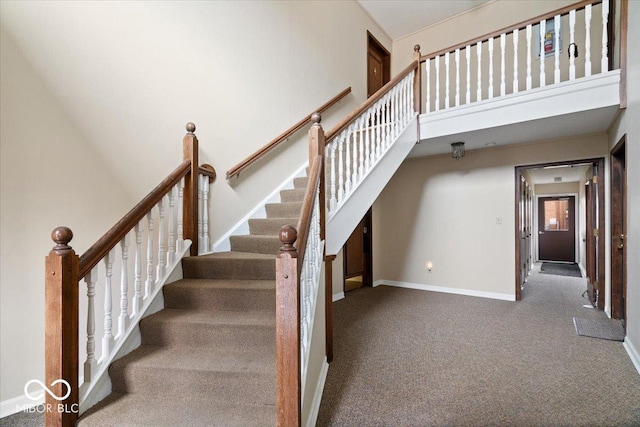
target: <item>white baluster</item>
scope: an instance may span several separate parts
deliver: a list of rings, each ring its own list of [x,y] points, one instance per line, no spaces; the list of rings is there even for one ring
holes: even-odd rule
[[[128,257],[129,235],[128,232],[120,242],[122,255],[121,278],[121,285],[120,314],[118,320],[119,330],[115,340],[122,340],[126,335],[126,330],[129,324],[128,301]]]
[[[169,205],[168,234],[168,244],[167,261],[167,265],[171,266],[174,262],[175,258],[176,243],[175,232],[175,192],[176,188],[174,185],[168,193]]]
[[[371,127],[373,124],[373,120],[371,112],[372,110],[370,107],[365,114],[366,118],[365,123],[366,128],[365,129],[365,173],[369,172],[371,165],[371,141],[372,143],[371,135],[371,131],[372,133]]]
[[[603,0],[602,3],[602,48],[601,71],[603,73],[609,71],[608,66],[608,33],[607,28],[608,24],[609,4],[609,0]]]
[[[209,181],[209,177],[202,175],[203,189],[203,234],[202,238],[203,250],[204,253],[208,253],[210,251],[209,236],[209,192],[210,188]]]
[[[102,363],[108,359],[113,348],[114,342],[112,331],[112,289],[111,287],[112,269],[115,256],[115,252],[113,249],[104,257],[105,267],[105,283],[104,306],[104,334],[102,340],[102,354],[99,363]]]
[[[585,76],[591,76],[592,72],[591,53],[591,30],[590,32],[592,13],[592,6],[593,5],[589,4],[585,6],[585,61]]]
[[[554,65],[554,83],[557,84],[560,82],[560,44],[559,46],[560,38],[560,24],[561,16],[557,14],[554,18],[554,56],[555,60]],[[573,31],[571,31],[571,38],[573,42]],[[574,16],[575,21],[575,11],[571,11]],[[574,76],[575,74],[575,65],[574,67]]]
[[[532,87],[532,61],[531,57],[532,57],[531,53],[532,33],[532,26],[530,23],[526,28],[527,50],[527,63],[526,86],[526,90],[530,90]]]
[[[198,238],[198,251],[199,253],[203,252],[203,210],[203,193],[202,176],[199,176],[198,183],[198,201],[197,205],[198,211],[198,216],[197,214],[198,222],[197,232]]]
[[[358,181],[359,161],[359,153],[358,146],[359,136],[357,120],[356,120],[351,127],[350,139],[352,139],[352,171],[351,182],[352,186],[356,185]]]
[[[488,95],[488,99],[492,99],[494,96],[493,90],[494,86],[493,84],[494,80],[493,68],[494,68],[493,56],[494,46],[494,38],[492,37],[488,39],[489,59],[489,74]]]
[[[344,142],[344,131],[340,133],[340,134],[336,140],[338,145],[338,189],[337,198],[338,204],[342,203],[344,196]]]
[[[480,41],[476,43],[477,65],[477,97],[476,101],[481,101],[482,99],[482,71],[482,42]]]
[[[329,206],[330,204],[330,211],[333,211],[335,208],[337,203],[336,194],[336,164],[335,160],[336,154],[336,140],[334,139],[330,146],[330,157],[331,161],[330,176],[330,184],[331,196]]]
[[[159,212],[158,237],[158,263],[157,268],[156,281],[159,282],[163,279],[166,271],[165,260],[165,230],[164,221],[165,213],[164,200],[164,196],[157,205]],[[201,192],[199,192],[199,200],[201,197]],[[201,222],[199,219],[199,223]]]
[[[546,20],[544,19],[540,21],[539,27],[540,31],[539,30],[540,35],[538,43],[540,47],[539,52],[540,50],[540,58],[539,56],[540,64],[540,87],[546,87],[545,60],[545,56],[544,45],[546,29]]]
[[[135,233],[136,251],[135,249],[134,282],[134,295],[132,303],[132,314],[135,315],[140,313],[142,306],[142,245],[143,231],[141,221],[134,228]]]
[[[578,48],[575,43],[576,23],[576,11],[572,10],[569,14],[569,80],[574,80],[576,77],[576,57],[575,53]],[[558,67],[557,74],[557,79],[556,83],[560,83],[560,61],[558,49],[556,49],[556,67]],[[556,27],[559,26],[560,17],[556,15]],[[558,28],[556,28],[556,34],[558,34]]]
[[[145,293],[144,298],[145,300],[150,297],[154,290],[154,282],[155,284],[154,275],[154,250],[153,229],[154,231],[153,213],[151,210],[147,215],[147,228],[148,232],[147,241],[147,277],[145,283]]]
[[[513,72],[514,77],[513,80],[513,93],[518,93],[519,89],[518,74],[518,52],[519,34],[519,30],[516,28],[513,32],[514,59]]]
[[[176,249],[176,254],[181,253],[184,247],[183,222],[183,203],[184,181],[183,177],[178,184],[178,211]]]
[[[388,92],[384,99],[385,117],[385,134],[386,134],[385,138],[387,142],[387,146],[390,146],[392,139],[391,124],[392,126],[391,113],[390,109],[391,107],[391,94]],[[413,102],[414,101],[412,98],[412,105],[414,105]]]
[[[465,101],[466,99],[466,104],[470,104],[471,100],[470,75],[470,56],[471,46],[467,45],[465,50],[466,60],[466,96]]]
[[[434,83],[436,84],[435,88],[436,92],[435,99],[435,111],[439,111],[440,107],[440,56],[436,56],[435,61],[436,82]]]
[[[358,169],[358,173],[361,179],[364,177],[364,173],[365,169],[364,164],[365,164],[364,145],[364,137],[366,123],[362,115],[359,120],[359,154]]]
[[[445,74],[446,72],[445,81],[445,102],[444,109],[450,108],[450,55],[448,51],[445,55]]]
[[[350,125],[347,129],[346,135],[344,140],[345,148],[345,197],[349,196],[351,189],[351,145],[350,136],[352,132],[352,126]]]
[[[502,33],[500,37],[501,55],[501,72],[500,95],[504,96],[506,92],[506,74],[505,70],[506,66],[505,61],[506,37],[506,34]]]
[[[95,300],[95,287],[98,277],[98,268],[94,267],[84,278],[87,288],[87,328],[86,326],[87,337],[86,348],[87,358],[84,364],[84,382],[82,387],[83,391],[91,382],[93,378],[93,374],[96,370],[97,366],[95,355]]]
[[[456,78],[455,102],[455,106],[459,106],[460,104],[460,54],[460,50],[459,48],[455,50]]]
[[[426,96],[426,113],[430,113],[431,97],[431,83],[430,76],[431,70],[430,63],[431,59],[427,59],[425,63],[426,65],[426,83],[427,87]]]

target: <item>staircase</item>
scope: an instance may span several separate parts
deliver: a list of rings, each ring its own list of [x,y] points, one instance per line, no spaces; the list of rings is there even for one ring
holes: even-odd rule
[[[277,234],[283,225],[297,223],[308,178],[296,178],[293,189],[281,191],[281,203],[266,205],[267,218],[249,220],[250,235],[231,237],[231,251],[183,259],[184,278],[164,287],[164,309],[142,320],[140,324],[142,344],[138,349],[113,363],[109,369],[112,385],[112,394],[84,414],[78,422],[79,426],[127,425],[254,426],[276,424],[275,392],[275,256],[281,244]]]

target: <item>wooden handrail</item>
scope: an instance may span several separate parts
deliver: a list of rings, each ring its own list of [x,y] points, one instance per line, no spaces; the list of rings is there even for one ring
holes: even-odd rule
[[[143,219],[152,208],[164,197],[166,193],[191,171],[191,164],[190,160],[185,160],[166,178],[157,186],[141,201],[86,251],[80,258],[79,278],[83,277],[119,242],[139,221]]]
[[[296,241],[296,247],[299,260],[304,260],[314,204],[316,200],[317,193],[317,189],[320,183],[323,156],[318,155],[314,160],[310,170],[308,182],[303,203],[300,217],[297,225],[298,237]],[[299,275],[304,262],[298,262],[298,272]]]
[[[602,0],[584,0],[535,17],[487,34],[481,36],[459,44],[449,47],[421,56],[420,61],[421,63],[425,61],[454,51],[457,49],[462,49],[475,44],[486,41],[492,37],[497,37],[502,34],[509,33],[517,29],[519,30],[527,27],[528,25],[539,24],[541,20],[558,15],[564,15],[573,10],[579,10],[590,4],[595,5],[601,3]]]
[[[310,113],[295,124],[290,128],[281,134],[261,148],[233,167],[226,172],[226,179],[228,180],[233,177],[237,177],[241,172],[267,153],[301,129],[311,121],[311,113]],[[348,87],[321,106],[313,111],[321,113],[334,105],[351,92],[351,87]]]
[[[410,73],[418,69],[419,63],[416,59],[412,63],[376,92],[335,126],[325,134],[327,144],[364,112],[387,93],[400,81]]]

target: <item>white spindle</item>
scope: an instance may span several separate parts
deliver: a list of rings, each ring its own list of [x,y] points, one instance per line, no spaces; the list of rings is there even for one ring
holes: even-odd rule
[[[168,244],[167,261],[167,265],[171,266],[175,259],[176,242],[175,233],[175,192],[176,188],[174,185],[168,193],[169,205],[168,234]]]
[[[332,212],[335,208],[337,203],[336,194],[336,164],[335,160],[336,154],[336,139],[330,144],[330,159],[331,163],[330,172],[330,187],[331,193],[329,205]]]
[[[366,125],[365,132],[365,173],[367,173],[372,165],[371,157],[372,155],[372,151],[371,147],[373,139],[372,138],[372,127],[373,123],[372,110],[370,107],[365,114],[366,118],[365,125]]]
[[[98,276],[97,266],[84,277],[87,288],[87,328],[86,326],[87,337],[86,348],[87,358],[84,364],[84,384],[88,385],[92,381],[94,372],[96,371],[97,365],[95,354],[95,300],[95,287]]]
[[[488,94],[488,98],[491,99],[494,97],[493,89],[494,87],[493,82],[494,84],[494,76],[493,72],[494,66],[493,58],[494,44],[494,37],[490,37],[488,42],[489,56],[489,75]]]
[[[202,178],[203,177],[199,176],[198,183],[198,201],[197,206],[198,212],[197,216],[198,220],[197,232],[198,238],[198,253],[203,252],[203,195],[203,191]],[[160,280],[160,278],[157,279]]]
[[[456,80],[455,101],[455,106],[459,106],[460,104],[460,50],[459,48],[455,50],[456,76]]]
[[[426,113],[430,113],[431,97],[431,81],[430,76],[431,70],[430,63],[431,59],[427,59],[425,63],[426,65],[426,83],[427,87],[426,96]]]
[[[145,283],[145,293],[144,298],[145,300],[150,297],[154,290],[155,286],[154,273],[155,269],[154,262],[154,246],[153,233],[154,227],[153,214],[151,210],[147,215],[147,228],[148,232],[147,239],[147,277]]]
[[[210,190],[209,181],[209,177],[202,175],[203,189],[203,233],[202,240],[203,252],[207,254],[210,250],[209,239],[209,188]]]
[[[591,55],[591,33],[590,26],[591,28],[592,9],[592,5],[588,4],[585,8],[585,76],[591,76],[592,72]]]
[[[602,3],[602,51],[601,68],[601,72],[603,73],[608,71],[608,28],[609,0],[603,0]]]
[[[476,43],[477,65],[477,97],[476,101],[481,101],[482,99],[482,61],[482,42],[480,41]]]
[[[350,125],[346,134],[345,140],[344,142],[346,146],[345,149],[345,195],[348,196],[351,190],[351,136],[353,128],[352,125]]]
[[[344,195],[344,139],[344,131],[340,133],[340,134],[336,140],[338,147],[338,187],[337,200],[339,205],[343,201]]]
[[[513,76],[514,74],[513,83],[513,93],[518,93],[519,89],[518,74],[518,52],[519,34],[519,30],[515,29],[513,32],[514,59],[513,70]]]
[[[439,111],[440,107],[440,56],[436,56],[435,61],[436,83],[435,81],[436,86],[435,87],[436,91],[435,100],[435,111]]]
[[[554,83],[557,84],[560,82],[560,47],[559,43],[560,39],[560,24],[561,16],[557,14],[554,18],[554,56],[555,60],[554,65]],[[573,13],[575,19],[575,10],[570,12]],[[573,39],[573,30],[570,35]],[[574,71],[575,73],[575,66]]]
[[[530,90],[532,87],[532,57],[531,53],[532,35],[532,26],[530,23],[526,28],[527,53],[527,63],[526,86],[526,90]]]
[[[506,77],[505,66],[506,68],[505,60],[506,38],[506,34],[502,33],[500,37],[501,53],[501,77],[500,92],[501,96],[504,96],[506,92]]]
[[[575,32],[576,14],[576,10],[571,10],[569,14],[570,39],[569,48],[569,80],[574,80],[576,75],[575,62],[575,52],[577,51],[577,47],[575,44]],[[559,76],[559,69],[557,72]]]
[[[127,233],[120,242],[122,258],[121,275],[121,286],[120,291],[121,295],[120,304],[120,314],[118,320],[119,330],[115,340],[122,340],[126,335],[126,330],[129,324],[128,301],[128,257],[129,237],[129,233]]]
[[[184,181],[183,177],[178,184],[178,212],[177,229],[176,250],[176,254],[181,253],[184,247],[183,224],[183,203]]]
[[[379,101],[375,104],[376,112],[376,162],[380,158],[382,150],[382,123],[381,106],[381,102]]]
[[[450,54],[448,51],[445,55],[445,71],[446,75],[445,82],[445,103],[444,108],[446,109],[450,107]]]
[[[158,237],[158,263],[157,268],[156,281],[158,282],[163,279],[166,271],[165,260],[165,228],[164,223],[165,211],[164,196],[157,204],[159,212]],[[199,190],[199,200],[201,197],[201,193]],[[199,219],[199,225],[201,222]]]
[[[358,173],[361,178],[364,176],[364,170],[365,170],[364,166],[365,162],[364,147],[364,135],[366,123],[363,116],[361,116],[359,122],[359,156],[358,169]]]
[[[142,245],[143,231],[141,221],[134,227],[136,247],[135,251],[134,280],[134,296],[132,302],[132,314],[136,315],[140,313],[142,306]]]
[[[102,354],[99,362],[101,363],[109,358],[112,348],[113,350],[114,340],[112,332],[112,293],[111,282],[113,270],[113,264],[115,256],[115,252],[113,249],[104,257],[105,269],[105,283],[104,306],[104,333],[102,341]]]
[[[471,100],[470,75],[470,58],[471,46],[467,45],[465,50],[466,58],[466,94],[465,101],[466,99],[466,104],[470,104]]]
[[[540,51],[539,61],[540,59],[540,87],[546,87],[545,60],[545,56],[544,45],[546,29],[546,20],[544,19],[540,21],[539,31],[540,35],[538,42],[540,47],[539,53]]]

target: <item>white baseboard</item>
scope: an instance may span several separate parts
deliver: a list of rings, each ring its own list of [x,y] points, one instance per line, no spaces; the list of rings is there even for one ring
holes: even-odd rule
[[[584,267],[581,263],[578,263],[578,266],[581,272],[583,278],[587,277],[586,269]]]
[[[310,409],[309,414],[307,421],[305,425],[309,427],[312,427],[316,425],[320,405],[328,372],[329,365],[325,356],[324,361],[323,359],[321,370],[316,387]]]
[[[230,250],[230,236],[249,234],[249,228],[248,223],[249,219],[260,218],[266,218],[266,214],[265,205],[269,203],[276,203],[280,202],[280,190],[293,189],[293,180],[297,177],[304,176],[303,173],[308,165],[308,161],[299,168],[264,199],[259,203],[244,217],[226,233],[213,244],[213,252],[221,252]]]
[[[27,396],[24,395],[5,400],[0,403],[0,419],[23,411],[27,408],[36,406],[40,405],[44,403],[44,397],[36,401],[29,399]]]
[[[335,302],[344,298],[345,298],[345,294],[344,292],[340,292],[336,294],[333,294],[332,299],[333,302]]]
[[[637,348],[630,340],[628,336],[624,339],[623,345],[629,356],[631,360],[640,375],[640,353]]]
[[[515,294],[510,294],[498,293],[466,289],[446,287],[406,282],[402,282],[389,280],[377,280],[373,286],[377,286],[382,285],[413,289],[462,295],[510,301],[515,301]]]

